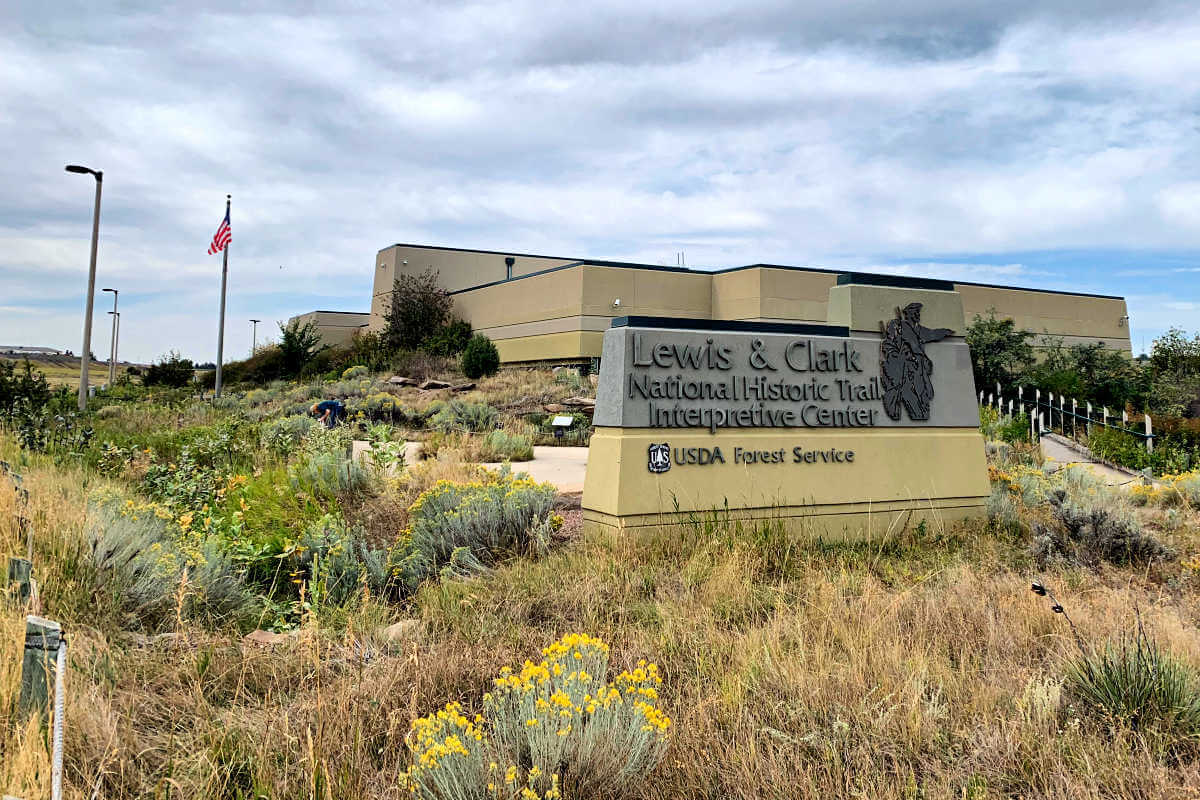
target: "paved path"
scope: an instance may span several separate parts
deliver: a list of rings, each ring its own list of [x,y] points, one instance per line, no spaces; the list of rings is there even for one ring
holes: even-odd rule
[[[1061,468],[1072,465],[1082,465],[1096,477],[1111,486],[1133,485],[1142,479],[1093,460],[1089,456],[1050,436],[1042,436],[1041,441],[1042,453],[1047,464],[1053,467]]]
[[[582,493],[588,454],[588,447],[534,446],[534,460],[526,462],[513,462],[512,466],[513,472],[526,472],[537,482],[549,482],[563,493]],[[421,441],[413,441],[405,444],[405,464],[416,464],[420,458]],[[365,458],[370,448],[368,441],[354,440],[351,456],[356,460]],[[486,468],[499,469],[502,463],[486,463]]]
[[[526,462],[516,462],[511,465],[514,472],[527,472],[535,481],[552,483],[560,492],[568,494],[582,492],[584,483],[588,453],[588,447],[534,446],[534,460]],[[485,464],[490,468],[499,468],[500,464]]]

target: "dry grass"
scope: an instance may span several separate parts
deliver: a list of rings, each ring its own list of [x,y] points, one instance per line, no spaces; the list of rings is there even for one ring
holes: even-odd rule
[[[74,386],[78,388],[81,364],[79,357],[57,356],[31,356],[30,361],[34,364],[36,369],[44,374],[50,386],[54,388],[61,386]],[[91,360],[89,367],[89,385],[98,386],[108,383],[109,366],[107,361]],[[127,372],[129,364],[118,364],[116,370],[118,378]],[[25,358],[4,357],[4,360],[14,361],[19,368]]]
[[[635,795],[648,798],[796,798],[1185,797],[1200,793],[1200,762],[1176,760],[1124,728],[1091,721],[1059,702],[1062,665],[1073,647],[1063,623],[1029,592],[1025,542],[998,536],[979,525],[936,537],[909,535],[882,544],[834,546],[726,530],[629,538],[584,536],[539,561],[515,560],[482,577],[427,584],[405,609],[367,602],[335,630],[310,617],[296,639],[270,649],[244,645],[234,634],[181,628],[176,635],[140,646],[121,635],[75,553],[83,520],[85,477],[38,464],[25,468],[39,533],[38,565],[48,612],[72,635],[67,734],[67,798],[198,797],[400,798],[397,776],[406,764],[405,734],[412,720],[454,699],[475,710],[499,667],[519,663],[567,631],[586,631],[610,642],[617,670],[649,657],[664,670],[664,708],[675,721],[675,736],[664,764]],[[1135,603],[1163,646],[1200,664],[1196,576],[1177,562],[1149,574],[1115,568],[1044,573],[1088,640],[1125,630]],[[28,798],[47,796],[49,777],[42,736],[4,729],[0,741],[0,791]],[[430,461],[408,472],[395,489],[399,498],[413,498],[438,479],[469,480],[479,466]],[[21,616],[8,610],[0,618],[0,708],[12,704]],[[417,640],[386,646],[374,631],[400,613],[422,619],[424,634]],[[0,484],[0,555],[17,551],[10,493]],[[1189,527],[1174,534],[1182,553],[1197,551],[1198,531]]]

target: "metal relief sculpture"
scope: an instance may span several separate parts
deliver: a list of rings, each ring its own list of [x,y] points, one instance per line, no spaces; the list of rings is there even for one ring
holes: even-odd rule
[[[880,322],[882,337],[880,353],[880,380],[884,392],[883,403],[885,412],[893,420],[900,421],[902,405],[912,421],[928,421],[934,390],[932,380],[933,364],[925,353],[925,345],[945,338],[954,332],[949,328],[929,329],[920,324],[921,303],[911,303],[902,309],[896,307],[896,318],[886,323]]]

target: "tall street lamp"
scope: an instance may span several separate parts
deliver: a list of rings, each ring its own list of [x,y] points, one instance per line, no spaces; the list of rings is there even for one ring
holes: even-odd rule
[[[66,165],[65,170],[72,173],[93,175],[95,182],[95,199],[88,286],[85,301],[85,315],[82,350],[80,357],[81,362],[80,381],[78,395],[78,407],[81,411],[86,410],[89,387],[88,375],[90,363],[90,346],[92,324],[94,291],[95,280],[102,181],[103,173],[80,165]]]
[[[110,348],[109,371],[109,386],[112,387],[115,383],[115,371],[117,347],[117,324],[119,317],[117,309],[119,290],[110,288],[103,288],[101,292],[111,292],[114,296],[114,302],[113,311],[109,313],[113,316],[112,324]]]
[[[114,337],[113,354],[110,363],[115,364],[116,358],[116,354],[119,342],[119,333],[121,312],[106,312],[113,316]],[[116,374],[110,367],[110,374]],[[115,376],[112,381],[115,382]]]
[[[262,321],[259,319],[251,319],[249,320],[252,324],[252,347],[250,353],[252,358],[254,354],[256,349],[256,329],[257,323]]]

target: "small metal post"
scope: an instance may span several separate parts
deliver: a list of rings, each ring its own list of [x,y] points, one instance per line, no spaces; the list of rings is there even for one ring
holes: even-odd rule
[[[1086,433],[1090,438],[1091,432],[1091,426],[1092,422],[1093,410],[1090,400],[1086,405],[1087,419],[1086,429]]]
[[[1107,407],[1103,405],[1102,410],[1102,427],[1108,427],[1107,421],[1108,413]]]
[[[979,405],[983,406],[983,402],[984,394],[983,390],[980,390],[979,395]]]
[[[1076,419],[1077,415],[1077,403],[1076,399],[1072,398],[1072,437],[1074,438],[1077,432],[1077,423]]]
[[[1153,447],[1152,424],[1151,418],[1148,414],[1144,414],[1144,426],[1146,437],[1146,449],[1148,453],[1153,453]]]
[[[1128,413],[1126,410],[1122,410],[1122,426],[1128,429]]]
[[[35,713],[41,714],[43,724],[49,719],[50,705],[49,688],[55,681],[58,650],[62,641],[62,627],[54,621],[31,615],[26,617],[26,631],[18,710],[20,718],[27,719]]]

